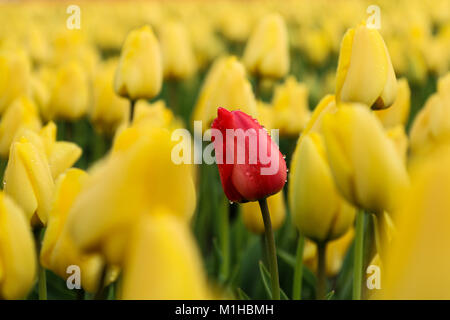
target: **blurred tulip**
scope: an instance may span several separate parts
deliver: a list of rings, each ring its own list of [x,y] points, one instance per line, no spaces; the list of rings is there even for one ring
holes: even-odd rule
[[[404,163],[406,164],[407,160],[407,154],[409,142],[408,137],[406,134],[405,129],[402,125],[398,125],[396,126],[391,128],[386,131],[388,137],[394,144],[395,148],[403,162]]]
[[[450,209],[450,199],[447,194],[450,189],[450,150],[447,145],[438,149],[423,162],[418,163],[413,169],[411,175],[412,186],[410,191],[402,197],[402,206],[396,214],[397,232],[388,251],[388,258],[386,263],[381,292],[377,297],[384,299],[450,299],[449,293],[450,279],[446,277],[447,271],[450,267],[450,258],[442,251],[450,245],[449,230],[450,223],[448,213]]]
[[[165,211],[160,209],[155,212],[146,212],[135,224],[125,259],[123,280],[122,299],[180,299],[184,300],[197,299],[209,299],[210,295],[208,291],[206,279],[199,253],[193,238],[186,223],[177,218],[175,213]]]
[[[31,79],[31,85],[32,97],[38,107],[39,113],[44,121],[50,119],[49,109],[49,105],[51,93],[50,91],[49,84],[44,82],[38,75],[33,75]]]
[[[278,14],[271,14],[264,17],[250,36],[246,46],[243,58],[243,62],[249,71],[262,77],[266,77],[283,78],[289,71],[290,62],[287,29],[283,17]]]
[[[450,107],[450,72],[447,73],[447,74],[439,78],[437,84],[437,90],[439,95],[443,100],[445,104],[446,105]]]
[[[31,86],[30,82],[31,78],[30,71],[31,68],[28,56],[22,50],[0,50],[0,114],[2,114],[9,105],[19,96],[29,96],[31,93]]]
[[[159,43],[152,30],[148,25],[140,28],[132,30],[128,35],[122,49],[119,64],[115,77],[115,91],[122,96],[134,100],[141,98],[152,98],[158,94],[161,89],[162,83],[163,68],[160,47]]]
[[[164,77],[166,78],[185,79],[191,77],[196,71],[196,62],[189,36],[185,27],[183,24],[176,22],[168,22],[163,25],[160,35],[162,57]]]
[[[394,145],[387,136],[380,122],[364,105],[341,105],[336,113],[325,115],[322,124],[329,163],[339,190],[346,199],[356,206],[374,213],[381,213],[385,210],[392,212],[397,206],[399,196],[404,192],[408,185],[408,175],[405,167]]]
[[[74,120],[78,119],[85,115],[87,111],[89,100],[89,93],[88,80],[85,71],[79,63],[73,62],[69,62],[58,68],[55,72],[51,84],[51,95],[49,103],[50,113],[51,119],[55,118],[59,119]]]
[[[411,100],[410,102],[410,89],[406,78],[398,79],[398,89],[397,96],[392,106],[387,109],[380,110],[376,110],[375,113],[382,123],[385,128],[389,128],[394,127],[398,125],[406,125],[409,118]]]
[[[67,232],[66,222],[68,214],[76,197],[77,197],[89,176],[85,172],[79,169],[70,169],[60,176],[56,183],[55,192],[52,207],[48,218],[48,222],[44,237],[40,254],[40,259],[42,266],[54,272],[64,279],[71,275],[67,272],[67,268],[72,265],[77,265],[80,269],[80,273],[81,277],[80,282],[83,288],[89,292],[95,292],[98,288],[101,274],[104,262],[100,255],[85,255],[80,252],[73,243]]]
[[[289,202],[293,220],[299,231],[307,237],[317,242],[321,243],[338,238],[344,234],[353,225],[356,209],[343,199],[336,188],[332,173],[328,164],[327,157],[322,138],[317,132],[312,132],[303,136],[302,140],[298,144],[293,157],[290,176],[291,186],[289,194]]]
[[[257,104],[257,108],[258,120],[261,125],[269,131],[274,128],[274,117],[273,108],[271,105],[264,102],[258,99]]]
[[[203,130],[209,129],[212,122],[217,114],[217,109],[222,106],[226,106],[230,110],[240,110],[256,118],[257,112],[256,102],[251,85],[246,76],[245,67],[233,56],[218,59],[211,68],[201,88],[193,113],[193,120],[197,120],[202,121]]]
[[[133,126],[152,126],[170,129],[182,128],[183,126],[182,122],[176,117],[170,109],[166,107],[164,100],[159,100],[153,103],[149,103],[144,100],[139,100],[136,104],[136,108],[134,117],[132,122]]]
[[[93,101],[91,109],[89,113],[91,120],[96,128],[101,132],[108,134],[112,134],[122,123],[127,122],[129,113],[129,102],[125,99],[117,95],[113,86],[115,70],[116,70],[117,64],[115,60],[110,60],[100,66],[93,80]]]
[[[439,92],[430,96],[427,100],[424,107],[418,112],[411,126],[410,135],[411,151],[414,156],[423,155],[427,153],[441,144],[450,140],[450,105],[442,97]]]
[[[70,215],[67,222],[75,243],[83,252],[90,251],[101,252],[110,264],[121,264],[131,228],[141,214],[149,211],[154,208],[166,208],[183,220],[188,221],[191,217],[195,208],[195,192],[192,176],[192,169],[190,165],[181,164],[177,165],[171,159],[171,153],[175,143],[171,139],[170,132],[166,129],[146,126],[126,128],[116,139],[111,154],[91,169],[91,177],[75,201]]]
[[[5,158],[8,156],[10,147],[15,135],[23,128],[27,128],[36,132],[40,129],[41,123],[36,106],[29,98],[23,96],[16,99],[6,110],[1,118],[0,127],[0,155]]]
[[[43,225],[46,224],[51,205],[51,201],[54,189],[54,183],[42,140],[40,139],[39,135],[29,130],[23,130],[16,138],[11,146],[9,160],[4,175],[4,191],[19,204],[22,208],[28,221],[31,221],[35,213]]]
[[[256,234],[263,234],[265,229],[264,228],[264,224],[260,208],[257,202],[249,202],[241,204],[244,225],[245,225],[247,229]],[[274,195],[267,198],[268,205],[269,209],[271,222],[273,230],[279,229],[283,224],[285,220],[286,212],[286,208],[285,208],[283,192],[281,191]]]
[[[229,111],[223,108],[219,108],[217,117],[212,124],[212,128],[220,131],[222,135],[222,139],[213,139],[216,158],[222,185],[224,191],[229,200],[233,202],[239,202],[256,201],[277,193],[282,189],[286,181],[287,174],[285,159],[279,150],[278,146],[263,129],[255,119],[240,111]],[[247,138],[243,140],[236,136],[232,137],[231,142],[227,137],[226,131],[230,129],[237,133],[241,131],[243,136],[250,131],[250,136],[253,135],[255,144],[253,146]],[[244,161],[240,162],[239,153],[244,153]],[[266,149],[265,153],[261,152],[263,144]],[[231,163],[229,160],[230,155],[233,157]],[[238,152],[230,152],[234,149]],[[265,168],[268,172],[264,173]]]
[[[34,284],[37,271],[35,248],[33,237],[29,223],[26,219],[23,211],[4,193],[0,191],[0,263],[1,267],[0,272],[0,299],[24,299],[31,290]]]
[[[389,107],[396,100],[397,88],[396,78],[388,52],[383,39],[376,29],[370,29],[363,25],[359,25],[358,27],[348,30],[344,36],[341,45],[336,80],[336,100],[346,102],[357,102],[362,103],[374,109],[383,109]]]
[[[308,105],[308,90],[305,85],[296,81],[294,77],[290,76],[285,82],[284,84],[276,87],[272,101],[273,109],[273,113],[275,120],[274,128],[280,129],[280,135],[286,135],[297,136],[304,128],[310,117],[310,113]]]

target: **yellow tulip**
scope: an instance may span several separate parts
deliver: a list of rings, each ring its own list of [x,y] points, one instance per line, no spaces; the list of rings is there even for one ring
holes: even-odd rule
[[[443,99],[441,94],[438,92],[430,96],[426,102],[424,107],[417,114],[412,124],[410,131],[410,138],[411,150],[413,155],[424,155],[440,144],[448,142],[450,138],[450,103]]]
[[[196,62],[194,54],[187,31],[184,25],[178,22],[168,22],[163,25],[160,35],[161,46],[164,77],[166,78],[185,79],[191,77],[196,71]]]
[[[0,50],[0,114],[2,114],[7,107],[13,102],[13,100],[20,96],[29,96],[31,93],[31,86],[30,81],[31,77],[30,70],[31,68],[28,56],[22,50]]]
[[[166,129],[148,126],[133,126],[120,133],[115,141],[112,153],[106,158],[92,168],[91,177],[74,203],[71,214],[68,220],[70,231],[77,246],[83,251],[101,251],[110,264],[121,264],[130,229],[141,214],[153,208],[165,207],[185,221],[190,219],[195,208],[195,192],[192,176],[192,167],[184,164],[177,165],[171,159],[171,155],[175,142],[171,140],[171,133]]]
[[[282,78],[289,72],[289,47],[287,29],[286,25],[282,16],[278,14],[271,14],[264,17],[259,23],[251,35],[246,46],[243,57],[243,62],[248,70],[252,73],[265,77]]]
[[[24,212],[6,195],[0,191],[0,294],[0,299],[23,299],[33,287],[37,269],[35,247],[32,233],[28,221],[26,221]]]
[[[124,265],[123,285],[121,299],[181,299],[185,300],[196,299],[209,299],[210,295],[208,291],[206,279],[198,249],[186,223],[175,217],[174,213],[159,210],[155,212],[147,212],[136,222],[127,252]]]
[[[397,96],[392,106],[387,109],[380,110],[376,110],[375,113],[382,123],[385,128],[389,128],[401,125],[405,126],[407,122],[409,117],[410,107],[410,89],[406,78],[398,79],[398,91]]]
[[[164,100],[159,100],[153,103],[149,103],[144,100],[139,100],[136,104],[135,112],[132,124],[134,126],[153,126],[170,129],[182,128],[183,126],[181,120],[178,119],[169,108],[167,108]]]
[[[304,128],[310,117],[310,113],[308,105],[308,88],[303,84],[296,81],[294,77],[290,76],[285,82],[284,84],[275,88],[274,95],[272,100],[274,120],[274,127],[280,130],[280,135],[290,135],[297,136]]]
[[[264,224],[262,216],[261,211],[257,202],[249,202],[241,204],[244,225],[252,232],[258,234],[264,233]],[[284,202],[284,198],[282,190],[280,192],[274,195],[267,198],[267,199],[273,231],[279,229],[283,224],[285,220],[286,210]]]
[[[398,125],[396,126],[391,128],[386,131],[388,137],[394,144],[396,150],[404,163],[406,164],[407,160],[407,154],[409,142],[408,137],[405,131],[405,129],[402,125]]]
[[[82,149],[74,143],[66,141],[56,141],[57,129],[56,125],[52,122],[49,122],[45,127],[41,129],[40,136],[43,142],[51,171],[53,179],[55,179],[62,173],[67,169],[74,165],[75,163],[80,157],[82,153]]]
[[[246,76],[245,67],[238,61],[236,57],[231,56],[218,59],[211,68],[203,84],[199,94],[193,114],[193,120],[197,120],[202,121],[203,126],[203,130],[209,129],[212,122],[217,116],[217,109],[225,105],[230,111],[239,109],[257,119],[257,109],[256,102],[251,85]]]
[[[338,188],[343,196],[354,205],[374,213],[382,213],[384,209],[391,213],[398,203],[399,195],[407,188],[409,180],[405,166],[393,143],[388,138],[381,124],[372,112],[366,106],[355,104],[353,105],[341,105],[336,113],[325,115],[322,124],[329,163]]]
[[[125,99],[117,95],[113,86],[115,70],[116,70],[117,64],[116,60],[110,60],[99,67],[97,72],[94,77],[93,82],[93,100],[92,107],[89,113],[92,122],[98,131],[109,134],[113,133],[119,126],[121,124],[128,121],[129,111],[129,102]]]
[[[337,275],[341,269],[346,255],[351,244],[354,238],[354,228],[350,228],[345,234],[338,238],[327,243],[326,254],[326,273],[328,277],[333,277]],[[313,270],[317,270],[317,246],[314,242],[307,240],[305,244],[303,259],[303,261],[307,266]]]
[[[51,81],[51,95],[49,103],[50,113],[50,118],[54,118],[70,120],[75,120],[80,118],[86,114],[89,101],[89,94],[88,79],[84,70],[80,64],[75,62],[70,62],[63,65],[56,70]]]
[[[47,121],[50,119],[49,108],[50,97],[51,95],[50,91],[49,84],[44,82],[38,75],[33,75],[31,79],[31,87],[32,97],[38,107],[40,115],[43,119]]]
[[[298,144],[292,160],[290,177],[291,185],[291,189],[289,193],[289,202],[293,220],[299,231],[307,237],[317,242],[324,242],[338,238],[344,234],[351,226],[354,220],[355,214],[355,208],[345,201],[340,195],[337,189],[327,160],[327,156],[321,136],[317,132],[312,132],[303,136],[302,140]]]
[[[396,78],[388,52],[383,39],[376,29],[370,29],[363,25],[348,30],[344,36],[341,45],[336,78],[336,100],[346,102],[357,102],[362,103],[374,109],[381,109],[389,107],[395,100],[397,92],[397,87]]]
[[[158,94],[161,89],[162,83],[163,70],[160,46],[152,30],[148,25],[140,28],[132,30],[128,35],[123,46],[118,66],[115,77],[115,91],[121,96],[134,100],[141,98],[152,98]]]
[[[6,110],[1,119],[0,126],[0,155],[3,157],[8,157],[10,146],[16,133],[23,128],[28,128],[34,131],[38,131],[41,126],[41,122],[39,118],[37,107],[35,105],[29,98],[23,96],[16,99]]]
[[[12,197],[23,210],[29,222],[36,214],[42,224],[46,224],[48,214],[50,210],[54,187],[54,183],[43,143],[39,135],[29,130],[23,130],[17,137],[11,146],[9,160],[4,175],[4,189],[5,193]]]
[[[99,254],[86,255],[81,253],[73,243],[67,231],[66,219],[75,199],[88,179],[88,175],[83,171],[79,169],[70,169],[60,176],[56,182],[55,193],[51,210],[49,214],[47,227],[45,233],[40,254],[40,259],[42,266],[54,272],[64,279],[68,278],[71,274],[67,272],[69,266],[74,265],[80,267],[81,284],[84,289],[89,292],[95,292],[98,287],[102,270],[104,263],[102,258]]]
[[[274,125],[274,117],[273,108],[271,105],[264,102],[260,100],[257,101],[257,106],[258,122],[265,128],[270,131],[270,130],[275,128]]]
[[[382,290],[378,297],[385,299],[449,299],[450,278],[446,276],[450,266],[450,259],[445,250],[450,246],[450,218],[448,214],[450,210],[450,198],[447,193],[450,188],[450,148],[446,145],[436,150],[425,160],[420,162],[412,169],[411,178],[411,189],[402,199],[402,205],[396,215],[397,232],[387,253],[384,276],[382,284]]]

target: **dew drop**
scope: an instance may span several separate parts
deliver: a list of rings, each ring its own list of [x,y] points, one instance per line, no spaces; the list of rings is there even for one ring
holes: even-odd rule
[[[230,205],[234,204],[233,203],[233,201],[229,201]]]
[[[283,159],[286,159],[286,155],[283,155]]]

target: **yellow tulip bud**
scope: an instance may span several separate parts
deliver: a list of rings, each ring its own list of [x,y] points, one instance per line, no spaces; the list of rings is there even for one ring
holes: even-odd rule
[[[258,122],[265,128],[270,131],[270,130],[274,128],[274,119],[273,108],[271,105],[264,102],[260,100],[257,101],[257,106]]]
[[[289,200],[293,221],[302,234],[311,239],[317,242],[324,242],[338,238],[344,234],[351,226],[354,220],[355,214],[355,208],[345,201],[340,195],[336,187],[328,162],[321,136],[315,132],[311,132],[303,137],[296,148],[291,165],[290,181],[292,190],[289,193]]]
[[[217,60],[211,68],[201,88],[193,114],[193,120],[199,120],[203,122],[203,130],[209,129],[213,120],[217,117],[217,109],[222,106],[227,106],[227,110],[240,110],[257,119],[257,110],[255,97],[253,93],[251,85],[247,78],[244,66],[234,57],[225,57]]]
[[[49,103],[51,94],[50,92],[48,83],[45,83],[43,79],[36,75],[31,77],[31,85],[32,97],[38,107],[40,115],[45,120],[50,120],[49,107]]]
[[[410,131],[410,137],[411,151],[414,156],[426,154],[440,144],[448,142],[450,138],[450,105],[442,97],[439,92],[430,96],[426,102],[424,107],[417,114],[412,124]]]
[[[162,56],[164,76],[166,78],[185,79],[191,77],[195,72],[197,67],[194,54],[187,31],[183,24],[176,22],[168,22],[162,26],[160,36]]]
[[[43,144],[38,134],[28,130],[24,130],[17,137],[11,146],[9,159],[4,176],[4,191],[15,200],[17,204],[21,206],[29,222],[36,213],[42,224],[46,224],[48,214],[50,210],[54,187],[53,179]]]
[[[289,47],[287,29],[283,17],[278,14],[271,14],[264,17],[250,36],[245,49],[243,58],[243,62],[248,70],[252,73],[265,77],[283,78],[289,71]]]
[[[134,126],[152,126],[170,129],[182,128],[183,125],[180,119],[176,118],[172,111],[168,108],[167,108],[164,100],[159,100],[153,103],[150,103],[144,100],[139,100],[136,104],[134,117],[132,124]]]
[[[37,270],[35,248],[33,237],[29,223],[25,218],[23,211],[6,195],[0,191],[0,294],[0,299],[23,299],[33,287]]]
[[[12,103],[14,99],[20,96],[29,96],[31,93],[30,81],[31,77],[30,72],[31,67],[29,59],[23,51],[19,50],[2,50],[0,53],[0,72],[1,76],[0,81],[0,114],[2,114],[7,107]]]
[[[387,109],[380,110],[376,110],[375,113],[382,123],[385,128],[390,128],[399,125],[405,126],[407,122],[409,117],[410,107],[410,89],[406,78],[403,78],[398,81],[398,91],[397,96],[392,106]]]
[[[341,269],[343,264],[344,259],[352,242],[354,238],[354,228],[350,228],[344,235],[338,238],[327,243],[326,252],[326,273],[328,277],[333,277],[337,275]],[[303,261],[307,266],[313,270],[317,270],[317,246],[314,242],[307,240],[305,244],[303,259]]]
[[[75,120],[85,115],[87,111],[89,100],[89,91],[87,75],[81,65],[75,62],[70,62],[63,65],[57,69],[51,82],[51,95],[49,105],[51,118],[60,118],[70,120]]]
[[[249,202],[241,204],[244,225],[252,232],[258,234],[264,233],[264,224],[260,208],[258,202]],[[285,220],[286,210],[284,202],[284,198],[282,190],[280,192],[274,195],[267,198],[268,205],[271,219],[272,227],[275,230],[279,229],[283,224]]]
[[[118,66],[115,77],[115,91],[122,96],[134,100],[141,98],[152,98],[158,94],[161,89],[162,83],[163,68],[160,47],[157,39],[149,26],[145,26],[138,29],[132,30],[128,35],[123,46]]]
[[[94,77],[93,82],[93,100],[92,107],[89,114],[92,122],[98,131],[110,134],[114,132],[119,126],[121,124],[128,121],[129,111],[129,102],[125,99],[117,95],[113,86],[115,70],[117,69],[117,64],[116,60],[110,60],[99,67],[97,72]]]
[[[303,84],[296,81],[294,77],[290,76],[285,82],[284,84],[276,87],[272,101],[273,109],[273,113],[275,118],[274,123],[275,121],[274,127],[280,130],[280,134],[297,136],[304,128],[310,117],[310,113],[308,105],[308,88]]]
[[[399,195],[408,187],[408,177],[405,166],[394,145],[387,136],[381,124],[373,113],[364,106],[356,104],[354,105],[341,105],[336,113],[325,115],[322,124],[328,157],[331,169],[337,185],[342,195],[350,202],[359,207],[374,213],[379,213],[385,210],[391,213],[397,204]]]
[[[362,103],[374,109],[381,109],[389,107],[395,100],[397,92],[396,78],[388,52],[383,39],[376,29],[370,29],[363,25],[359,25],[358,27],[348,30],[344,36],[341,45],[336,78],[336,100],[346,102],[357,102]]]
[[[8,157],[10,146],[17,132],[23,128],[29,128],[30,130],[37,131],[40,129],[41,123],[39,117],[37,108],[33,102],[27,97],[19,97],[9,106],[3,115],[0,124],[0,155],[3,157]]]
[[[162,210],[153,213],[147,212],[136,222],[125,259],[122,294],[121,299],[180,299],[184,300],[197,299],[209,299],[210,295],[208,291],[206,279],[198,249],[186,223],[175,217],[173,213]]]
[[[153,208],[163,207],[178,215],[180,219],[189,220],[195,208],[195,190],[192,178],[192,167],[184,164],[177,165],[171,160],[171,155],[175,142],[171,140],[171,133],[166,129],[148,126],[133,126],[123,131],[116,139],[112,151],[109,156],[93,167],[90,179],[74,203],[73,212],[68,220],[70,231],[77,246],[84,251],[101,251],[111,264],[121,264],[130,229],[141,214]]]
[[[193,114],[193,120],[198,120],[203,122],[203,130],[209,129],[212,122],[217,116],[217,109],[225,105],[230,111],[239,109],[257,119],[257,111],[256,102],[251,85],[246,76],[245,68],[235,57],[231,56],[218,59],[211,68],[201,88]]]
[[[82,149],[74,143],[66,141],[56,141],[57,129],[56,125],[52,122],[49,122],[45,127],[41,129],[40,136],[43,142],[48,160],[49,165],[51,170],[52,176],[55,179],[62,173],[67,169],[71,167],[80,157],[82,153]]]
[[[417,163],[411,171],[411,189],[402,198],[402,207],[395,213],[397,232],[388,249],[386,262],[383,261],[385,267],[383,275],[383,289],[377,297],[384,299],[449,299],[450,279],[446,275],[450,267],[450,257],[444,252],[450,245],[450,198],[447,193],[450,188],[450,149],[447,145],[438,149],[423,161]]]

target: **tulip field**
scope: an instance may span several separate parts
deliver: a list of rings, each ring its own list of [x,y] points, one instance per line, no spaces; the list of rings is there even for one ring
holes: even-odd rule
[[[450,0],[386,0],[254,0],[248,1],[224,0],[0,1],[0,178],[0,300],[357,300],[450,299],[450,61]]]

